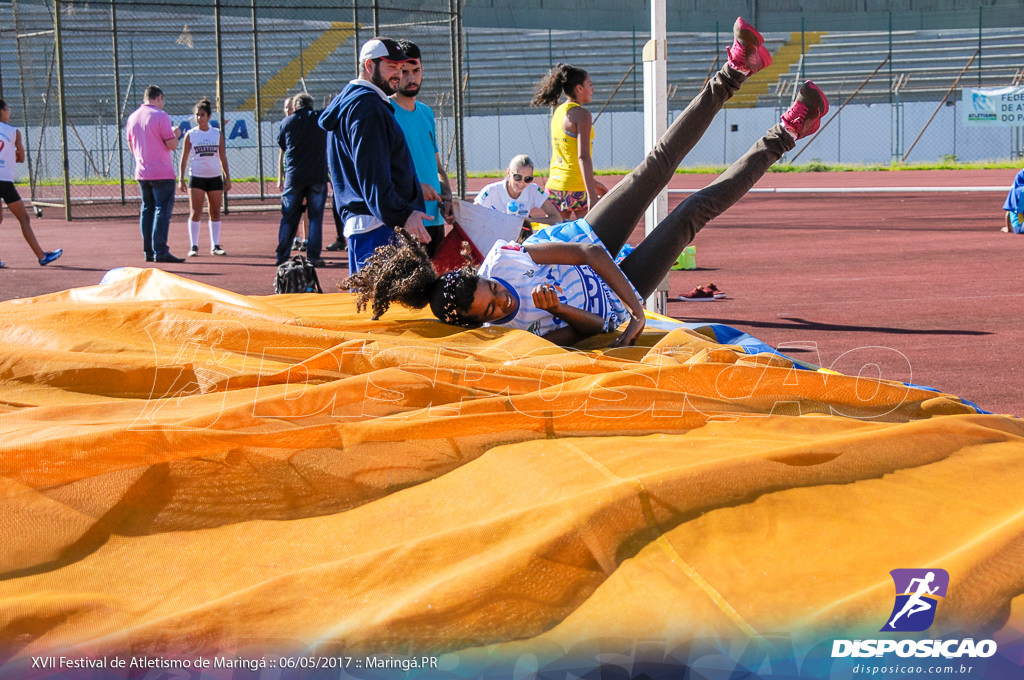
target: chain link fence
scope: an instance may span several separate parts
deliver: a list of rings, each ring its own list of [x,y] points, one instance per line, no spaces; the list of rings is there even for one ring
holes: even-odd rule
[[[147,0],[109,0],[105,2],[15,0],[0,9],[7,30],[0,55],[0,86],[13,111],[11,123],[21,128],[29,155],[23,176],[36,207],[62,209],[69,218],[129,215],[138,210],[138,190],[134,178],[134,163],[123,133],[124,120],[141,104],[144,88],[153,83],[165,90],[165,110],[183,132],[193,125],[192,108],[203,96],[215,102],[213,124],[224,127],[232,185],[227,210],[278,209],[277,176],[277,139],[285,99],[303,91],[312,94],[318,106],[326,105],[357,72],[359,46],[375,34],[412,38],[424,53],[425,81],[421,100],[435,110],[442,155],[455,182],[463,179],[457,94],[460,25],[455,2],[433,2],[430,9],[391,9],[370,5],[330,6],[243,0],[170,4]]]
[[[566,61],[588,69],[594,82],[595,168],[606,171],[630,169],[643,157],[643,52],[648,27],[609,32],[461,27],[460,1],[444,0],[401,9],[356,3],[346,6],[242,0],[168,4],[150,0],[14,0],[1,6],[0,91],[13,109],[12,123],[22,129],[30,157],[21,175],[35,205],[64,211],[69,218],[130,215],[138,209],[134,165],[123,136],[122,122],[140,104],[145,86],[157,83],[165,92],[165,107],[177,126],[190,127],[192,106],[204,96],[216,102],[214,118],[224,127],[233,182],[228,210],[277,210],[277,135],[284,98],[306,90],[323,105],[356,74],[358,46],[375,33],[413,39],[425,54],[422,100],[435,109],[442,160],[463,195],[467,173],[501,172],[514,154],[529,153],[542,175],[550,160],[549,110],[529,107],[534,85],[557,62]],[[775,59],[772,68],[750,79],[685,160],[687,168],[729,164],[787,108],[801,79],[812,78],[828,94],[833,107],[819,136],[803,143],[783,162],[865,164],[936,163],[954,161],[1018,161],[1022,155],[1022,116],[981,126],[971,123],[972,91],[1021,85],[1020,30],[977,11],[942,20],[962,28],[931,27],[922,14],[877,13],[861,16],[846,30],[819,30],[809,18],[792,27],[770,14],[756,18]],[[731,18],[668,33],[668,117],[674,117],[718,67],[731,40]]]
[[[1024,115],[989,126],[976,126],[966,119],[973,110],[972,89],[1020,86],[1024,71],[1020,56],[1021,29],[1007,24],[1006,17],[978,10],[938,15],[893,12],[853,13],[849,31],[819,28],[812,17],[792,19],[762,12],[757,21],[775,60],[773,66],[749,80],[684,161],[684,167],[723,166],[735,159],[788,108],[801,81],[811,78],[829,95],[833,119],[813,141],[804,142],[783,162],[879,165],[981,161],[1020,161]],[[527,152],[542,170],[550,162],[549,111],[529,107],[533,87],[550,68],[562,60],[588,70],[596,90],[589,108],[595,119],[594,163],[599,170],[628,170],[641,160],[643,152],[643,48],[649,36],[649,26],[620,31],[590,31],[506,29],[474,29],[466,31],[466,109],[467,167],[472,172],[503,170],[511,156]],[[668,120],[674,118],[721,64],[730,41],[733,16],[684,31],[668,30]]]

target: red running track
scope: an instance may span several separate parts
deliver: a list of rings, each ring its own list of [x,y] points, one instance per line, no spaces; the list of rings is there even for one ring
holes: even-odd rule
[[[672,273],[668,315],[687,321],[718,322],[741,329],[796,358],[846,373],[870,375],[928,386],[955,394],[994,412],[1024,416],[1020,350],[1024,349],[1024,286],[1017,277],[1024,254],[1024,237],[1001,233],[1004,194],[999,191],[919,192],[914,187],[1008,187],[1015,173],[1011,170],[949,171],[769,174],[739,203],[707,227],[696,239],[698,270]],[[0,301],[97,283],[105,271],[118,266],[144,266],[137,221],[124,219],[63,222],[50,210],[32,223],[45,249],[64,247],[65,257],[46,268],[38,267],[9,213],[0,227],[0,256],[9,266],[0,272]],[[271,294],[278,217],[273,213],[226,215],[222,240],[229,256],[217,258],[204,254],[181,265],[155,265],[186,277],[245,294]],[[701,303],[677,301],[678,294],[710,281],[728,293],[726,299]],[[172,230],[172,250],[182,257],[187,249],[184,202],[180,198]],[[324,253],[331,265],[320,277],[327,289],[347,275],[343,254]],[[696,189],[711,180],[711,176],[677,175],[669,188]],[[908,187],[905,193],[834,193],[825,188]],[[817,193],[769,193],[772,188],[819,188]],[[639,227],[631,240],[638,243],[643,233]],[[473,180],[471,191],[489,180]],[[684,196],[671,194],[670,207]],[[601,178],[609,187],[616,178]]]

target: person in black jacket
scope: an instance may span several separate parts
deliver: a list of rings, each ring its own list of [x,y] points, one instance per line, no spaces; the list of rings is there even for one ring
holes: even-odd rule
[[[305,202],[309,223],[307,253],[308,260],[316,267],[327,266],[321,256],[323,215],[327,194],[326,132],[318,125],[319,112],[312,110],[313,98],[307,92],[295,96],[295,112],[283,120],[278,138],[279,146],[283,152],[284,170],[284,187],[282,193],[282,217],[279,229],[279,242],[276,250],[277,264],[281,264],[289,259],[292,242],[295,236]]]
[[[365,42],[360,51],[361,76],[350,82],[320,115],[319,124],[328,134],[328,161],[336,208],[344,224],[344,234],[348,240],[350,273],[358,272],[376,249],[391,242],[396,227],[401,227],[424,242],[430,242],[430,235],[422,224],[426,216],[423,194],[403,132],[396,121],[387,97],[396,91],[402,75],[402,64],[410,60],[393,39],[377,37]]]

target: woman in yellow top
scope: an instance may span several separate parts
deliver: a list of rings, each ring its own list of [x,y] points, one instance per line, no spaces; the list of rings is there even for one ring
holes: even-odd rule
[[[553,203],[565,220],[583,217],[606,190],[594,177],[592,156],[593,130],[591,113],[581,105],[590,103],[594,90],[591,79],[585,70],[560,62],[537,85],[532,103],[536,106],[557,104],[563,93],[568,99],[555,109],[551,123],[552,153],[549,176],[546,187]]]

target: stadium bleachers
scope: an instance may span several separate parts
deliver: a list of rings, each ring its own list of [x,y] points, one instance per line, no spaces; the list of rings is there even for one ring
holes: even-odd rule
[[[959,82],[962,87],[1009,86],[1021,68],[1018,29],[963,30],[771,33],[764,35],[776,61],[774,71],[758,74],[732,106],[778,105],[792,95],[794,82],[812,77],[825,90],[843,97],[862,85],[857,102],[889,102],[895,81],[901,101],[940,100],[981,45],[981,51]],[[466,32],[464,78],[466,115],[527,113],[534,85],[555,62],[568,61],[588,69],[595,83],[594,110],[639,110],[642,106],[642,62],[638,59],[647,36],[633,32],[597,32],[468,28]],[[146,85],[158,83],[176,105],[216,94],[214,17],[210,14],[160,14],[137,9],[117,11],[121,107],[128,112],[136,106]],[[356,37],[349,23],[260,18],[258,43],[263,116],[277,117],[283,97],[306,88],[320,100],[336,93],[354,74]],[[99,3],[77,3],[62,19],[66,104],[70,120],[92,122],[115,114],[110,7]],[[0,66],[7,98],[14,100],[24,73],[29,107],[43,103],[49,116],[55,115],[56,100],[42,95],[56,90],[53,58],[53,17],[45,6],[22,2],[15,25],[11,4],[0,5],[5,37],[0,43]],[[713,33],[669,33],[669,108],[682,106],[719,64],[732,35],[727,32]],[[235,15],[220,19],[226,110],[251,110],[255,104],[251,18]],[[424,99],[433,105],[451,95],[449,34],[447,24],[427,24],[406,30],[427,55]],[[891,51],[891,62],[879,68]],[[371,35],[363,28],[359,40]],[[15,41],[15,28],[24,38]]]
[[[903,101],[939,101],[962,74],[959,87],[1003,87],[1011,84],[1022,65],[1020,59],[1020,31],[1015,29],[988,29],[983,32],[979,51],[979,37],[976,30],[949,31],[902,31],[893,33],[891,66],[885,61],[890,49],[890,34],[886,32],[829,33],[817,44],[810,47],[803,60],[803,77],[812,79],[828,92],[850,94],[881,65],[878,73],[865,84],[857,97],[859,102],[888,101],[892,84],[900,83],[896,92]],[[795,64],[781,80],[794,81],[801,76]],[[975,54],[974,62],[964,71]]]
[[[472,115],[493,115],[500,112],[521,113],[526,111],[536,83],[556,62],[565,61],[586,68],[595,85],[595,100],[590,107],[599,110],[606,105],[608,111],[641,110],[643,93],[643,66],[639,56],[648,37],[630,32],[604,33],[573,31],[510,31],[499,29],[472,29],[467,32],[467,111]],[[668,33],[667,76],[670,108],[683,106],[722,62],[725,48],[731,43],[731,33],[722,32],[718,34],[690,33]],[[766,34],[766,44],[774,54],[785,48],[792,36],[786,34]],[[495,45],[507,45],[508,53],[493,49]],[[751,106],[757,102],[755,98],[736,103]],[[516,55],[514,68],[509,65],[509,54]]]
[[[203,96],[216,97],[215,33],[212,15],[167,15],[137,10],[117,11],[120,99],[129,113],[141,100],[142,91],[148,84],[158,84],[166,91],[168,102],[192,104]],[[259,57],[263,114],[277,116],[284,96],[301,91],[304,81],[312,93],[332,94],[351,78],[354,60],[351,26],[327,21],[297,23],[289,20],[260,18]],[[113,115],[113,51],[109,7],[92,4],[62,18],[62,48],[65,66],[65,96],[69,119],[93,121],[98,114]],[[34,104],[46,89],[56,90],[56,79],[51,65],[53,49],[53,18],[44,6],[25,4],[18,9],[18,32],[25,37],[16,42],[13,29],[0,45],[5,88],[19,89],[23,71],[28,89],[25,99]],[[248,17],[228,16],[221,17],[221,48],[226,109],[253,108],[255,85],[251,21]],[[14,27],[10,5],[0,8],[6,26]],[[282,85],[278,74],[291,77]]]

